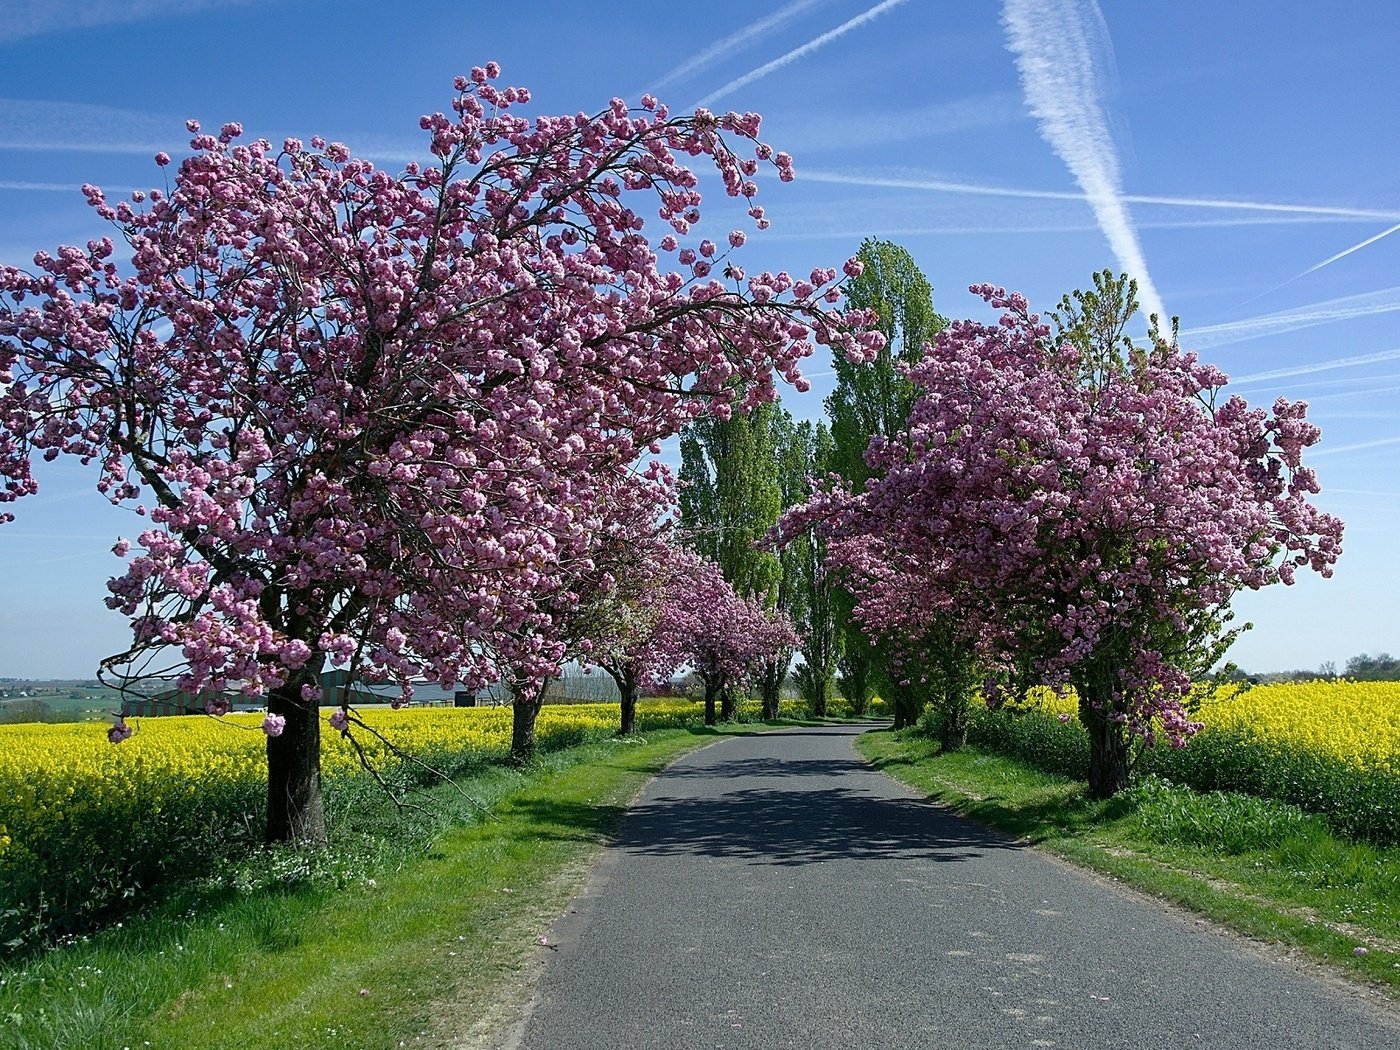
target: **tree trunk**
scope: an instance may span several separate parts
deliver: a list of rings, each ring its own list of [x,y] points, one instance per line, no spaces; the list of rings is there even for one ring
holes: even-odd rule
[[[532,695],[522,687],[511,686],[513,715],[512,738],[510,754],[513,761],[521,764],[534,758],[537,752],[536,721],[544,699],[545,683],[539,683],[539,687]]]
[[[913,686],[893,685],[891,689],[894,722],[893,729],[899,729],[915,726],[923,707],[923,703]]]
[[[734,721],[737,712],[738,702],[736,689],[730,684],[726,684],[720,691],[720,720],[727,722]]]
[[[301,700],[301,686],[313,680],[313,675],[297,675],[269,695],[269,713],[286,718],[282,734],[267,737],[268,788],[266,841],[270,843],[323,844],[327,838],[320,772],[320,729],[318,704]]]
[[[830,675],[823,677],[815,674],[812,688],[811,713],[818,718],[823,718],[827,717],[829,706],[829,699],[831,690]]]
[[[716,697],[720,690],[720,681],[704,678],[705,726],[713,726],[717,724],[716,711]]]
[[[618,682],[620,693],[620,735],[629,735],[635,732],[636,726],[636,710],[638,695],[638,688],[636,674],[633,668],[629,667],[624,670],[623,676]]]
[[[791,657],[785,649],[783,657],[766,661],[763,666],[762,689],[761,697],[762,703],[762,719],[771,721],[778,718],[781,699],[781,689],[791,662]]]
[[[964,747],[967,739],[969,710],[967,697],[959,692],[944,695],[941,730],[941,749],[946,752],[958,751]]]
[[[638,675],[635,663],[613,663],[599,665],[614,681],[619,691],[620,699],[620,722],[619,735],[629,735],[635,732],[635,719],[638,694]]]
[[[762,694],[762,708],[761,717],[766,721],[771,721],[778,718],[781,695],[781,681],[769,670],[765,670]]]
[[[1079,714],[1090,740],[1090,759],[1088,785],[1090,797],[1097,800],[1107,799],[1128,786],[1130,777],[1130,761],[1127,726],[1111,719],[1108,698],[1102,698],[1100,706],[1093,705],[1088,690],[1080,691]]]

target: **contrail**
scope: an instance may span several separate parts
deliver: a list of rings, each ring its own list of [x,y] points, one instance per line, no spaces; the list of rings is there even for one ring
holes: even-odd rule
[[[747,49],[760,40],[765,33],[779,29],[805,11],[829,0],[794,0],[773,13],[721,39],[689,58],[652,84],[653,89],[659,89],[673,83],[691,78],[737,52]]]
[[[1041,135],[1068,167],[1090,204],[1121,269],[1137,279],[1139,297],[1145,314],[1166,322],[1169,318],[1149,275],[1143,252],[1122,194],[1118,157],[1100,97],[1099,72],[1112,69],[1112,49],[1101,11],[1092,0],[1006,0],[1001,17],[1017,64],[1027,104],[1040,124]]]
[[[1371,449],[1400,444],[1400,437],[1390,437],[1329,448],[1323,448],[1317,451],[1309,451],[1309,458]]]
[[[909,189],[986,196],[1049,200],[1089,201],[1088,195],[1083,192],[1030,189],[918,176],[888,176],[846,173],[803,168],[801,178],[806,181],[884,188]],[[1400,212],[1324,205],[1292,204],[1217,198],[1124,194],[1120,198],[1127,203],[1172,206],[1212,210],[1235,210],[1304,215],[1349,220],[1377,220],[1394,222],[1400,219]]]
[[[1341,251],[1278,284],[1243,301],[1240,305],[1245,305],[1264,297],[1322,268],[1327,266],[1400,230],[1400,222],[1387,229]]]
[[[715,101],[821,48],[888,11],[907,2],[907,0],[884,0],[876,5],[827,32],[728,83],[696,102],[692,108],[698,108],[708,106]]]
[[[165,117],[154,113],[92,104],[0,98],[0,149],[153,154],[157,151],[188,143],[189,135],[184,126],[184,118]]]
[[[1400,222],[1377,234],[1339,252],[1305,270],[1299,276],[1306,276],[1386,237],[1400,230]]]
[[[97,5],[87,0],[18,0],[7,5],[5,19],[0,24],[0,42],[8,42],[44,34],[52,31],[149,20],[167,15],[183,16],[204,10],[246,3],[250,0],[111,0]]]
[[[79,187],[74,183],[55,183],[0,180],[0,190],[55,192],[71,192],[77,195]]]
[[[1336,369],[1370,364],[1400,359],[1400,348],[1318,362],[1231,378],[1231,386],[1237,385],[1298,376]]]
[[[1309,395],[1308,400],[1311,405],[1320,401],[1342,398],[1355,398],[1361,395],[1356,391],[1350,390],[1320,395]],[[1390,386],[1388,387],[1371,387],[1364,391],[1364,396],[1392,393],[1400,391],[1400,386]],[[1375,382],[1378,377],[1368,377],[1371,382]],[[1400,376],[1392,376],[1378,378],[1400,378]]]
[[[924,236],[960,236],[1033,235],[1049,233],[1081,233],[1100,230],[1095,223],[1048,223],[1016,225],[994,224],[986,225],[887,227],[874,223],[858,228],[822,230],[807,229],[801,232],[770,232],[765,234],[764,242],[853,239],[858,241],[870,236],[889,238]],[[1338,221],[1319,217],[1295,216],[1291,217],[1265,217],[1210,220],[1142,221],[1137,223],[1138,229],[1179,229],[1234,228],[1250,226],[1309,224]]]
[[[1400,285],[1385,289],[1328,300],[1292,309],[1224,323],[1187,329],[1181,333],[1181,342],[1195,350],[1241,342],[1283,332],[1360,317],[1400,311]]]

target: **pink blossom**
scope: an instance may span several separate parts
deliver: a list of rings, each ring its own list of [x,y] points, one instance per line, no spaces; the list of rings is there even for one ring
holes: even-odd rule
[[[658,103],[643,116],[620,101],[593,115],[518,116],[530,92],[495,83],[501,70],[491,62],[458,79],[449,105],[420,119],[426,147],[444,162],[386,172],[321,137],[283,140],[280,152],[229,122],[214,137],[190,120],[191,153],[163,174],[170,187],[115,206],[93,185],[84,196],[112,235],[36,255],[33,268],[0,267],[0,505],[36,491],[30,456],[67,456],[90,466],[102,496],[147,518],[138,541],[112,548],[129,562],[108,584],[107,605],[130,620],[133,667],[155,654],[180,666],[182,688],[271,693],[284,705],[318,704],[317,672],[331,664],[409,692],[415,679],[479,688],[505,674],[540,682],[593,639],[578,612],[590,598],[620,586],[621,549],[656,522],[667,484],[653,475],[627,493],[640,450],[671,438],[698,415],[742,411],[771,398],[818,344],[859,361],[872,345],[858,318],[849,319],[778,280],[707,280],[718,246],[693,239],[708,167],[731,197],[753,197],[763,179],[791,177],[791,158],[760,149],[756,167],[740,163],[757,135],[757,114],[671,116]],[[659,267],[651,226],[660,223],[659,250],[677,253],[681,269]],[[763,208],[747,198],[740,206],[762,227]]]
[[[261,728],[268,737],[278,737],[283,733],[286,723],[286,717],[278,714],[268,714],[263,720],[261,724]]]
[[[134,734],[134,727],[127,724],[123,716],[119,716],[114,724],[108,729],[107,734],[109,742],[113,744],[118,744],[124,741]]]

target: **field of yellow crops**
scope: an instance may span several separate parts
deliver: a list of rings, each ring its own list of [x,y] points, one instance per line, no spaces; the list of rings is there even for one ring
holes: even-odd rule
[[[1224,686],[1213,696],[1202,695],[1195,716],[1208,730],[1228,731],[1261,745],[1281,745],[1337,759],[1361,770],[1378,769],[1400,774],[1400,682],[1315,681],[1263,685],[1240,691]],[[1048,689],[1037,689],[1030,698],[1033,705],[1050,713],[1076,715],[1077,700],[1072,693],[1061,697]]]
[[[218,878],[260,843],[266,785],[266,740],[259,715],[132,718],[135,733],[117,745],[108,741],[105,723],[0,725],[0,950],[58,934],[85,930],[100,918],[121,913],[157,886],[195,879]],[[441,770],[457,772],[508,753],[513,712],[507,708],[412,708],[404,710],[365,709],[353,734],[377,770],[389,773],[399,762],[396,749]],[[617,704],[546,705],[537,722],[537,744],[546,751],[612,735],[620,721]],[[352,745],[327,723],[322,725],[322,770],[334,798],[350,788],[361,762]],[[703,715],[698,704],[677,700],[639,703],[636,726],[648,730],[696,724]],[[408,767],[406,782],[431,781],[422,768]]]
[[[0,727],[0,797],[6,800],[0,816],[0,858],[16,836],[27,842],[82,824],[106,808],[158,819],[165,813],[193,811],[214,797],[265,783],[265,736],[259,728],[262,715],[230,715],[220,718],[197,716],[132,719],[135,735],[116,746],[108,742],[103,724],[28,724]],[[404,752],[426,759],[466,751],[486,755],[503,753],[509,745],[512,713],[509,708],[427,708],[396,711],[368,710],[361,715],[368,726]],[[537,722],[538,741],[545,749],[614,730],[619,718],[616,704],[546,705]],[[697,718],[698,706],[682,699],[639,703],[638,728],[653,729],[688,724]],[[328,726],[322,726],[322,767],[330,780],[359,768],[359,761],[348,741]],[[373,734],[358,728],[352,730],[371,760],[381,767],[393,761],[388,748]]]
[[[1260,686],[1203,704],[1198,717],[1211,729],[1233,729],[1262,742],[1284,744],[1336,758],[1360,769],[1380,769],[1400,774],[1400,682],[1318,681]]]

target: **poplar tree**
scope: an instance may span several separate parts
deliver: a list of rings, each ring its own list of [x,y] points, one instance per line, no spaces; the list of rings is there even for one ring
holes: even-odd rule
[[[888,442],[901,431],[916,399],[915,387],[900,368],[920,361],[924,347],[947,322],[934,311],[931,286],[906,249],[891,242],[871,238],[864,241],[856,257],[864,265],[861,274],[849,282],[847,293],[850,306],[873,311],[878,319],[875,326],[885,337],[885,345],[871,363],[853,364],[835,355],[836,386],[825,402],[831,422],[832,456],[830,469],[844,479],[847,490],[859,495],[878,474],[866,463],[865,454],[873,438]],[[896,728],[913,723],[922,705],[921,691],[905,683],[912,680],[892,666],[901,659],[888,645],[875,649],[851,613],[859,596],[842,589],[836,596],[835,612],[844,640],[839,686],[856,714],[863,714],[871,691],[877,688],[892,705]]]

